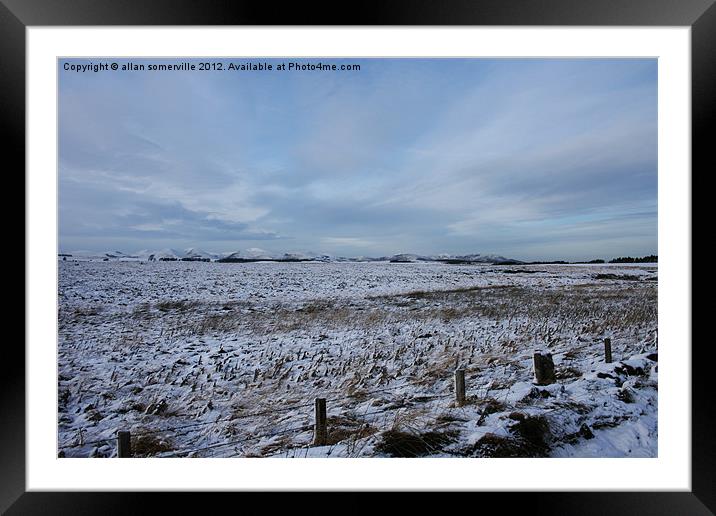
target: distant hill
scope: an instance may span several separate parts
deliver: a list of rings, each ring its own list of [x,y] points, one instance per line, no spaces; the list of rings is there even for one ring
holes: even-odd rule
[[[399,263],[438,262],[452,264],[523,264],[523,262],[498,255],[482,254],[453,255],[445,253],[433,255],[421,255],[410,253],[400,253],[395,255],[375,257],[361,256],[349,257],[298,251],[274,253],[258,248],[251,248],[225,253],[211,253],[198,248],[190,248],[182,250],[170,248],[165,248],[155,251],[143,250],[131,255],[120,251],[99,252],[79,251],[68,253],[59,253],[58,256],[65,259],[70,258],[80,260],[101,261],[147,261],[151,262],[174,261],[237,263],[265,261],[288,262],[304,262],[308,261],[331,262],[369,262],[373,261]]]
[[[143,250],[133,253],[127,253],[119,250],[105,251],[88,251],[84,250],[58,253],[58,258],[63,260],[88,261],[179,261],[237,263],[264,261],[285,262],[380,262],[405,263],[436,262],[450,264],[530,265],[561,264],[603,264],[658,263],[658,255],[638,257],[620,257],[609,260],[597,259],[588,261],[572,262],[560,260],[527,262],[492,254],[475,254],[455,255],[444,253],[425,255],[410,253],[402,253],[386,256],[339,256],[302,251],[279,252],[277,253],[258,248],[252,248],[222,253],[213,253],[194,247],[181,250],[166,248],[155,251]]]

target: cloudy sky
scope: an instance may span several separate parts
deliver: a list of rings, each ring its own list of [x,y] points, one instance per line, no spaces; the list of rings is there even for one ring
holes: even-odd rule
[[[657,60],[553,59],[363,59],[329,62],[360,64],[361,71],[169,72],[67,72],[59,61],[59,234],[61,250],[125,250],[198,247],[214,253],[259,248],[274,252],[309,251],[352,256],[400,253],[493,253],[520,259],[586,259],[657,253]]]

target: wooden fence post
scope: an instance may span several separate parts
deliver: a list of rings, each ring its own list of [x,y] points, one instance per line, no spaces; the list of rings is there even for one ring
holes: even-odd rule
[[[315,417],[314,438],[313,442],[314,446],[322,446],[326,444],[327,440],[327,427],[326,404],[326,399],[322,398],[315,398]]]
[[[543,354],[536,351],[533,356],[533,360],[535,383],[539,385],[547,385],[553,383],[555,380],[555,376],[554,365],[551,353],[547,353]]]
[[[611,339],[609,338],[605,338],[604,340],[605,358],[605,362],[607,363],[611,363],[612,361],[612,356]]]
[[[117,456],[120,458],[127,458],[132,456],[131,447],[131,437],[129,431],[117,431]]]
[[[456,406],[460,406],[464,405],[465,401],[465,369],[457,369],[454,373],[455,395]]]

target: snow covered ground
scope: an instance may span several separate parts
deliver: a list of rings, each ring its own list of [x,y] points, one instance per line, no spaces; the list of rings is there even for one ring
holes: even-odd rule
[[[58,451],[69,457],[107,457],[115,454],[115,432],[130,429],[135,456],[187,456],[372,457],[376,456],[523,457],[654,457],[657,453],[657,265],[533,265],[505,266],[422,263],[222,263],[59,260]],[[544,387],[533,384],[532,353],[549,351],[554,359],[557,381]],[[313,401],[317,397],[327,398],[328,446],[312,447]],[[467,404],[455,407],[452,374],[457,367],[466,369]],[[614,362],[604,363],[604,337],[611,338]]]

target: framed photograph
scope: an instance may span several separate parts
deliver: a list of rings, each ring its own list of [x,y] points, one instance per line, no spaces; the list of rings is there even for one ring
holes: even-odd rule
[[[26,349],[9,351],[4,401],[2,509],[12,514],[143,509],[136,492],[367,491],[465,491],[520,501],[533,512],[712,514],[715,509],[711,395],[704,349],[691,345],[691,170],[707,166],[715,70],[716,9],[711,2],[476,2],[360,4],[349,21],[326,5],[273,12],[257,4],[1,1],[3,120],[10,130],[9,149],[26,172]]]

